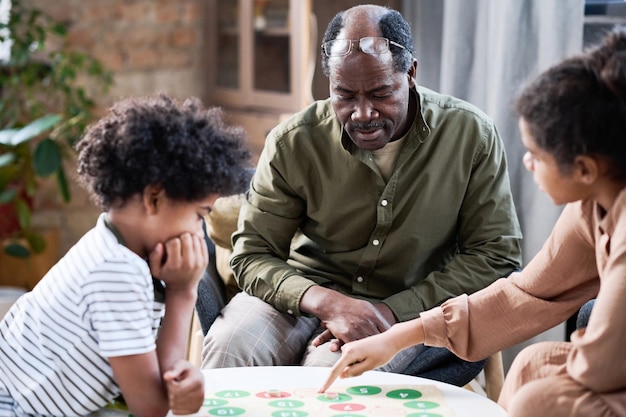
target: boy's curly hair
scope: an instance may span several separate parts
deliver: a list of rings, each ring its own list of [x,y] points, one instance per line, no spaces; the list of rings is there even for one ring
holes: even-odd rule
[[[154,97],[135,97],[122,100],[113,105],[109,114],[88,128],[85,135],[76,145],[79,154],[77,171],[80,184],[90,193],[90,198],[104,210],[116,205],[122,205],[132,196],[142,192],[149,185],[161,185],[168,197],[174,200],[190,202],[199,200],[211,194],[228,195],[244,191],[247,187],[250,153],[243,128],[225,125],[220,108],[204,108],[198,98],[191,98],[181,102],[161,94]]]

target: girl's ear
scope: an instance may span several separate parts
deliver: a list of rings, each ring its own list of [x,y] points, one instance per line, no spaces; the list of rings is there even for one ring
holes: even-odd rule
[[[602,162],[595,158],[587,155],[582,155],[576,157],[574,161],[574,169],[577,180],[586,185],[589,185],[596,181],[602,174],[604,168]]]
[[[160,208],[163,202],[165,196],[165,192],[161,186],[153,185],[148,185],[143,192],[142,198],[143,204],[145,209],[148,214],[156,214]]]

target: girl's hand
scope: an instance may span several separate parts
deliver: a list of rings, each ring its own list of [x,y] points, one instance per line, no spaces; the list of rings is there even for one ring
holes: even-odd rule
[[[333,382],[338,377],[344,378],[358,376],[366,371],[378,368],[386,364],[398,353],[404,349],[424,342],[424,328],[420,318],[395,324],[388,330],[370,337],[348,343],[341,347],[342,356],[332,368],[329,376],[319,392],[324,392]]]
[[[163,243],[159,243],[149,255],[149,264],[152,275],[164,281],[168,290],[196,288],[198,281],[207,267],[208,263],[208,251],[203,237],[189,233],[185,233],[180,236],[171,239]]]
[[[203,404],[205,392],[204,387],[204,378],[200,370],[184,360],[179,360],[172,369],[164,373],[163,379],[166,383],[170,409],[173,414],[182,415],[192,414],[197,412]]]
[[[376,335],[344,344],[341,348],[342,355],[332,368],[330,374],[319,392],[325,392],[338,377],[344,378],[358,376],[365,372],[382,366],[389,362],[398,352],[394,348],[390,347],[389,341],[386,333],[381,333]]]

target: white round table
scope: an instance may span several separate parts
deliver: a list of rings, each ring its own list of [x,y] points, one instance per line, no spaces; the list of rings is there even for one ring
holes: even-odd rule
[[[27,292],[25,289],[21,288],[6,286],[0,286],[0,319],[2,319],[6,313],[14,303],[19,297]]]
[[[290,390],[301,388],[307,388],[318,389],[324,382],[331,368],[290,366],[277,366],[275,367],[247,367],[204,370],[206,393],[227,390],[242,390],[267,391],[275,389]],[[384,372],[370,371],[358,377],[336,380],[329,390],[338,387],[370,385],[435,385],[443,395],[445,403],[452,409],[455,417],[506,417],[505,411],[494,402],[480,395],[459,387],[431,380],[404,375]],[[204,416],[211,415],[202,410],[196,416]],[[245,417],[253,414],[247,413],[241,416]],[[384,417],[394,417],[390,415]]]

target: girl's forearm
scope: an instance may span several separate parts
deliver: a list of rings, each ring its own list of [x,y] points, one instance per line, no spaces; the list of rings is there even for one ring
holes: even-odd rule
[[[392,345],[398,352],[407,348],[424,343],[424,331],[421,319],[417,318],[415,319],[394,324],[390,329],[385,332],[388,336]]]

